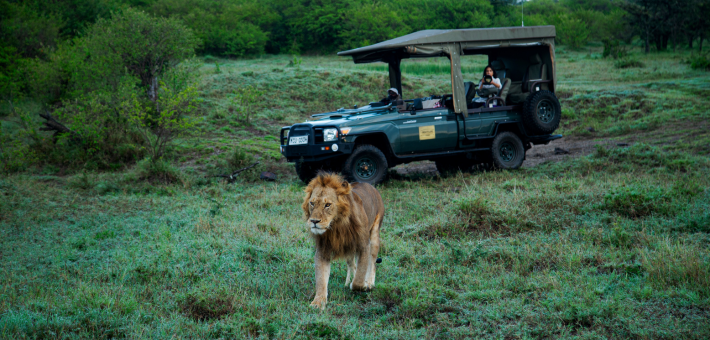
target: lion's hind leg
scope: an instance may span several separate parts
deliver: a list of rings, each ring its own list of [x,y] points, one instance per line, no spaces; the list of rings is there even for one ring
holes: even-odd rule
[[[369,290],[374,288],[375,283],[376,269],[376,263],[380,246],[380,237],[381,215],[377,215],[375,221],[371,230],[370,239],[370,259],[368,262],[368,269],[366,274],[365,283],[365,288]]]
[[[345,282],[345,287],[349,287],[350,282],[353,280],[357,269],[357,259],[356,254],[351,254],[347,259],[347,274]]]

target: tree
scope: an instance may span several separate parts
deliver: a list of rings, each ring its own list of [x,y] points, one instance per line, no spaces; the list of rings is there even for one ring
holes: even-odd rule
[[[127,70],[129,74],[138,78],[151,101],[157,104],[159,89],[159,78],[166,70],[176,66],[180,62],[194,54],[195,49],[200,43],[199,39],[195,37],[194,32],[176,19],[151,17],[144,12],[132,9],[128,9],[122,12],[114,13],[111,19],[100,19],[89,31],[84,42],[86,51],[95,63],[111,65],[116,68]]]

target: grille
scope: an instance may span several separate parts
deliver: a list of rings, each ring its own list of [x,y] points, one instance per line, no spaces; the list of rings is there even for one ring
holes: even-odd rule
[[[308,150],[308,146],[289,146],[288,148],[288,152],[289,156],[299,156],[306,155]]]
[[[314,143],[318,144],[319,143],[323,143],[324,136],[323,135],[323,128],[315,128],[314,131]]]

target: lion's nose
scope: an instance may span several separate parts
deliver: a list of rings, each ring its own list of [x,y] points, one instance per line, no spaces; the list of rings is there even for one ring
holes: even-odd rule
[[[314,224],[316,224],[320,222],[321,220],[314,219],[310,219],[310,223],[311,222]]]

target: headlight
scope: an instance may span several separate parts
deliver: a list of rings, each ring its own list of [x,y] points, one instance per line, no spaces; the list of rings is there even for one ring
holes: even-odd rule
[[[338,134],[338,130],[333,128],[328,128],[330,129],[324,129],[323,133],[324,135],[324,141],[333,141],[337,140]]]

